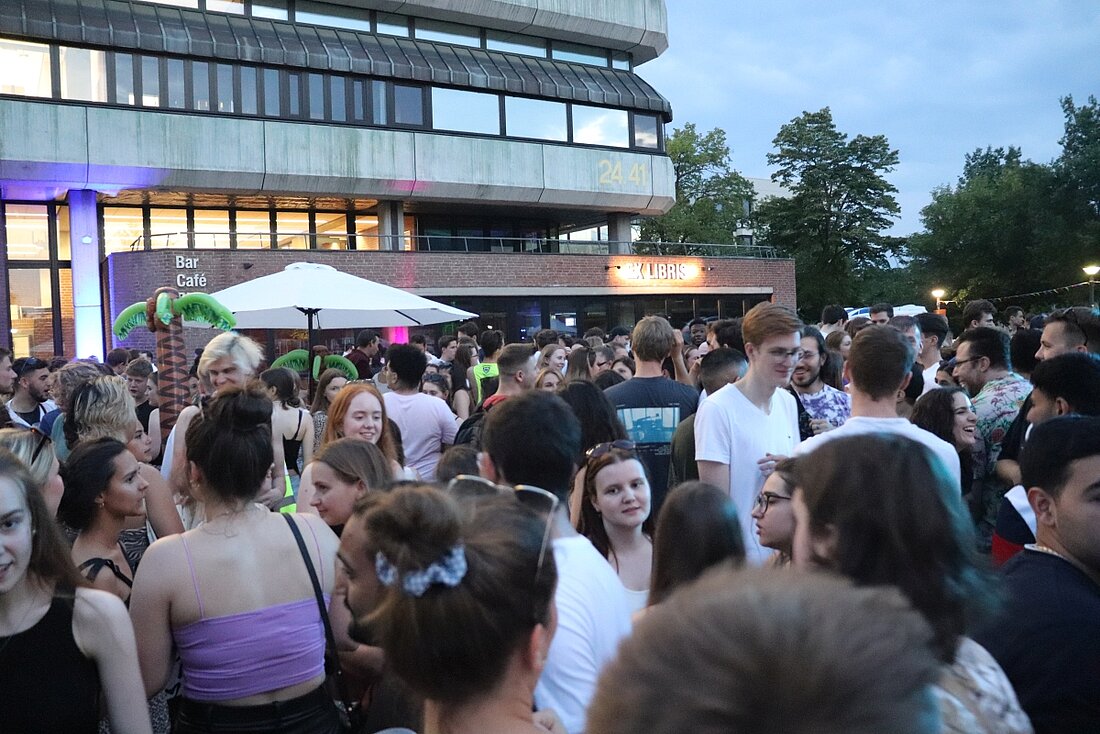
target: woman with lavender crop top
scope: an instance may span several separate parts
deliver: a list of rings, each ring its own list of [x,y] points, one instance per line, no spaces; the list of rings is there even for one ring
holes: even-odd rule
[[[182,701],[173,727],[176,733],[219,732],[281,732],[287,734],[324,734],[339,732],[339,722],[331,697],[323,690],[325,635],[309,576],[294,538],[282,517],[255,502],[272,461],[270,398],[257,388],[230,388],[219,393],[187,429],[187,453],[192,491],[206,507],[206,523],[192,531],[158,540],[146,552],[131,594],[131,610],[146,693],[153,695],[167,683],[175,649],[182,666]],[[331,595],[338,538],[318,516],[294,515],[325,595]]]

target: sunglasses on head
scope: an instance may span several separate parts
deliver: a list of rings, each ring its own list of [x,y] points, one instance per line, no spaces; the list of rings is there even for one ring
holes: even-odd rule
[[[635,443],[628,440],[617,440],[613,441],[600,443],[590,449],[586,453],[587,459],[596,459],[606,454],[613,449],[617,449],[625,451],[633,451],[635,448]]]
[[[36,426],[30,429],[31,433],[39,437],[34,450],[32,453],[30,464],[34,464],[44,448],[48,443],[52,443],[52,439],[50,435],[44,432]]]
[[[35,357],[27,357],[16,361],[13,365],[17,378],[21,378],[28,372],[48,367],[48,363]]]

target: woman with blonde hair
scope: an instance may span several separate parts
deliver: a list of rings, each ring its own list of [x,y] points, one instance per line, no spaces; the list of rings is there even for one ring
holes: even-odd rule
[[[545,346],[541,351],[537,362],[536,369],[541,370],[549,367],[554,369],[563,375],[568,365],[568,357],[569,353],[565,346],[556,343]]]
[[[50,517],[56,516],[57,508],[64,490],[64,484],[60,474],[60,464],[56,457],[52,441],[49,436],[34,430],[27,430],[12,428],[0,429],[0,447],[7,449],[20,460],[31,476],[43,495]]]

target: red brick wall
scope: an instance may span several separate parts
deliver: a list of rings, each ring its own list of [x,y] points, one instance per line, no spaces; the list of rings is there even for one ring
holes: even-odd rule
[[[108,261],[109,321],[130,304],[148,298],[159,286],[177,286],[177,275],[205,275],[205,285],[180,285],[181,290],[213,292],[250,279],[280,271],[290,263],[304,261],[323,263],[357,276],[415,292],[422,289],[483,288],[481,295],[490,296],[499,288],[550,287],[595,288],[618,287],[643,288],[658,295],[677,291],[688,293],[705,288],[771,288],[774,300],[792,307],[796,305],[795,270],[792,259],[744,259],[603,255],[329,251],[198,250],[188,251],[159,250],[110,254]],[[626,262],[649,264],[687,263],[697,269],[695,277],[680,281],[625,281],[621,275]],[[127,347],[144,348],[153,346],[150,332],[137,332],[124,342]],[[204,343],[210,336],[210,330],[189,330],[188,342]],[[197,258],[199,267],[176,270],[176,257]]]

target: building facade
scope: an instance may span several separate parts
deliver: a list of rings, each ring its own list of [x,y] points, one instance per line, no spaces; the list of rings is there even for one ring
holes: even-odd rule
[[[751,247],[706,250],[707,256],[664,256],[655,248],[631,244],[632,221],[667,211],[675,201],[674,171],[663,145],[671,105],[634,70],[668,48],[664,0],[331,0],[7,0],[0,4],[0,234],[4,288],[11,308],[0,314],[0,332],[19,354],[100,355],[113,344],[108,325],[121,309],[165,285],[212,292],[300,260],[318,261],[480,313],[484,322],[518,339],[546,325],[569,331],[631,322],[645,313],[664,312],[675,320],[699,315],[738,315],[760,299],[794,303],[793,264]],[[266,335],[280,349],[295,346],[300,334]],[[323,334],[335,346],[350,335]]]

